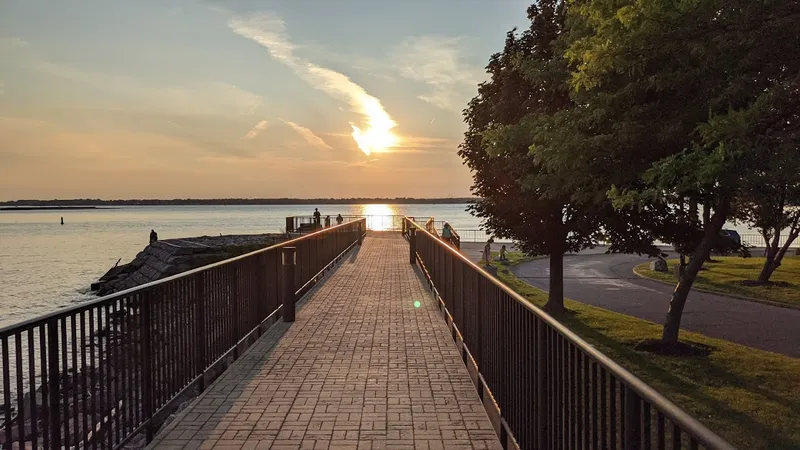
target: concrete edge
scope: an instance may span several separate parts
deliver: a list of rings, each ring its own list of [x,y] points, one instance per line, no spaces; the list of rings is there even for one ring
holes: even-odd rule
[[[787,309],[800,310],[800,306],[777,302],[769,300],[733,294],[692,286],[692,290],[705,293],[712,294],[739,300],[754,302]],[[632,271],[639,278],[655,282],[666,285],[673,286],[673,284],[665,281],[649,277],[641,273],[634,267]]]

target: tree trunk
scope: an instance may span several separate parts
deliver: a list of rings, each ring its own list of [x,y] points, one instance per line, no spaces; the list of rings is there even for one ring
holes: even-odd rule
[[[764,231],[763,235],[767,244],[765,251],[765,262],[759,275],[758,280],[759,282],[764,283],[768,282],[772,274],[777,267],[775,263],[777,254],[780,235],[780,231],[777,226],[773,235],[772,242],[769,241],[768,236],[769,236],[766,230]]]
[[[782,261],[790,246],[798,236],[800,234],[800,230],[791,230],[786,240],[779,250],[777,247],[771,252],[768,251],[767,259],[758,279],[759,281],[764,283],[768,282],[775,270],[781,265]]]
[[[544,307],[545,310],[554,314],[558,314],[564,312],[563,267],[563,252],[550,254],[550,264],[549,287],[548,300]]]
[[[711,208],[709,202],[705,202],[703,206],[703,227],[706,231],[710,225],[711,219]],[[710,250],[704,257],[704,261],[712,262],[711,254]],[[712,241],[711,249],[713,249],[715,243],[718,238],[719,230]]]
[[[682,315],[688,295],[699,271],[709,255],[714,244],[727,218],[727,213],[729,206],[725,200],[722,207],[716,209],[705,230],[704,238],[693,253],[688,264],[671,297],[669,308],[663,329],[662,344],[671,345],[677,343]],[[708,206],[704,204],[704,214]]]

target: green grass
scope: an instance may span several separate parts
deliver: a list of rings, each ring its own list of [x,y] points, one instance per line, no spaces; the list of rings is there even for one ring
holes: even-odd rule
[[[747,347],[689,332],[681,332],[680,337],[683,342],[708,346],[713,351],[706,356],[677,357],[661,355],[635,350],[634,346],[643,340],[660,338],[662,327],[658,324],[566,299],[567,314],[559,318],[567,327],[614,360],[740,449],[800,449],[800,360]],[[519,280],[505,267],[499,267],[498,274],[503,282],[536,305],[542,306],[546,301],[546,293]]]
[[[747,286],[742,283],[747,280],[756,280],[764,263],[764,257],[743,258],[739,257],[715,257],[713,262],[704,264],[705,269],[700,272],[693,286],[724,294],[732,294],[756,298],[791,305],[800,306],[800,257],[792,256],[786,256],[783,260],[781,265],[773,274],[770,280],[770,284],[765,285]],[[643,276],[666,282],[675,283],[674,268],[678,263],[678,259],[669,259],[668,264],[671,273],[656,272],[649,269],[649,263],[642,264],[636,267],[636,271]]]
[[[504,265],[508,266],[518,264],[522,262],[542,258],[539,256],[532,257],[520,252],[506,252],[506,257],[508,261],[503,262],[499,261],[499,252],[492,252],[492,264],[501,266]]]

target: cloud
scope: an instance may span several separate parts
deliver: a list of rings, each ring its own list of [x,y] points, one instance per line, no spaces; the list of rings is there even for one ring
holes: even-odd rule
[[[0,49],[9,48],[13,49],[14,48],[20,48],[29,47],[30,45],[28,42],[18,37],[10,37],[12,36],[4,37],[0,36]]]
[[[392,61],[396,69],[406,78],[423,83],[428,87],[429,92],[417,97],[444,110],[460,112],[475,93],[483,74],[482,68],[472,66],[465,62],[465,39],[458,37],[422,36],[407,38],[393,49]]]
[[[130,105],[145,105],[151,110],[188,116],[246,116],[251,115],[264,106],[263,98],[259,95],[222,81],[192,81],[181,85],[161,86],[146,84],[131,76],[81,69],[65,63],[49,61],[26,49],[24,57],[15,59],[14,63],[19,66],[52,76],[89,86],[100,91],[117,94],[126,97]]]
[[[242,139],[251,140],[258,136],[266,127],[268,123],[265,119],[259,122],[251,129],[248,132]]]
[[[293,122],[282,119],[280,120],[292,128],[302,137],[306,140],[306,142],[316,148],[324,150],[333,150],[333,148],[329,145],[321,138],[315,134],[308,128],[304,127]]]
[[[351,109],[363,116],[367,124],[360,127],[351,122],[352,136],[360,149],[366,154],[383,151],[394,146],[398,139],[390,131],[397,125],[378,99],[368,94],[366,90],[341,73],[317,65],[295,55],[294,52],[298,47],[291,42],[281,18],[271,13],[262,13],[243,17],[237,17],[229,21],[229,26],[235,33],[252,40],[265,47],[273,58],[289,67],[310,86],[326,93],[332,97],[349,104]]]

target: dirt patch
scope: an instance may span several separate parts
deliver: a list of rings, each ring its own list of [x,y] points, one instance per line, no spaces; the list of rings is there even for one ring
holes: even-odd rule
[[[660,355],[682,357],[701,357],[710,355],[714,351],[713,347],[704,344],[680,342],[673,344],[666,344],[657,339],[648,339],[640,342],[634,346],[634,350],[659,354]]]

